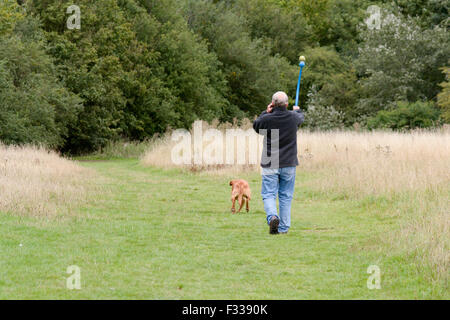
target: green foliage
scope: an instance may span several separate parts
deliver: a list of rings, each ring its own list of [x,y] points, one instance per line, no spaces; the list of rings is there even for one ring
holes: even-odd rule
[[[431,27],[438,25],[449,27],[449,4],[448,0],[396,0],[392,2],[392,0],[385,0],[382,2],[387,2],[396,5],[401,13],[406,16],[419,17],[420,19],[419,21],[421,26],[426,28]]]
[[[209,1],[199,0],[188,0],[185,9],[185,15],[190,27],[208,41],[210,49],[216,53],[221,64],[221,69],[226,78],[228,85],[226,96],[231,105],[251,115],[259,114],[269,101],[272,94],[279,90],[295,90],[295,85],[297,68],[289,64],[285,58],[270,55],[270,49],[259,39],[254,41],[246,28],[246,20],[241,16],[232,10],[227,10],[224,3],[215,4]],[[231,119],[227,116],[226,121]]]
[[[2,0],[0,3],[0,36],[6,35],[11,33],[17,23],[21,21],[24,17],[24,14],[19,6],[15,0]]]
[[[269,2],[285,8],[289,12],[296,12],[304,18],[311,31],[311,39],[312,43],[317,43],[321,46],[328,46],[333,45],[340,52],[351,53],[355,50],[358,39],[358,27],[365,17],[365,11],[370,2],[365,0],[317,0],[313,1],[307,0],[266,0]]]
[[[350,126],[356,122],[359,122],[364,114],[358,110],[357,105],[360,93],[360,86],[356,75],[354,69],[351,69],[341,73],[331,74],[327,80],[323,85],[318,95],[323,105],[332,106],[338,111],[345,115],[344,121],[346,126]]]
[[[313,86],[308,94],[308,98],[307,109],[305,113],[305,119],[304,126],[311,129],[322,130],[340,129],[344,127],[345,113],[337,110],[333,105],[329,105],[325,104],[326,102],[322,99],[315,86]]]
[[[75,95],[68,92],[59,81],[50,58],[45,52],[42,43],[33,40],[40,31],[29,27],[36,25],[32,18],[28,18],[18,23],[17,29],[30,31],[26,36],[19,32],[8,38],[0,38],[0,140],[8,144],[19,144],[28,143],[43,144],[56,148],[63,145],[68,136],[68,127],[75,119],[77,114],[82,108],[80,99]]]
[[[415,19],[409,18],[403,18],[385,13],[382,29],[366,30],[361,35],[364,39],[363,45],[360,50],[360,54],[355,63],[358,71],[361,76],[362,96],[358,104],[359,111],[366,114],[372,114],[380,110],[387,109],[396,101],[402,100],[406,101],[429,100],[434,99],[439,91],[439,84],[444,78],[439,68],[446,64],[450,53],[450,39],[446,30],[438,27],[433,29],[423,30],[419,27]]]
[[[69,4],[58,1],[33,2],[33,11],[39,13],[45,29],[48,42],[48,51],[54,58],[60,74],[66,86],[73,92],[83,98],[85,108],[78,116],[78,120],[71,125],[71,136],[64,149],[73,152],[85,152],[98,148],[109,140],[114,138],[123,131],[120,125],[126,104],[126,98],[123,94],[121,86],[129,85],[129,81],[133,76],[133,55],[141,49],[134,39],[134,34],[129,23],[125,20],[117,4],[113,1],[102,0],[93,2],[89,1],[79,1],[78,4],[83,14],[81,30],[65,30],[65,23],[68,16],[64,13]]]
[[[188,127],[197,119],[211,120],[222,117],[223,113],[228,107],[228,103],[224,97],[226,89],[226,83],[223,75],[219,68],[219,62],[216,55],[208,50],[207,44],[201,41],[187,26],[182,16],[178,13],[171,2],[151,1],[141,1],[148,12],[156,17],[158,40],[145,42],[158,51],[157,63],[162,71],[159,77],[169,88],[172,94],[176,99],[169,108],[173,108],[180,119],[176,122],[171,122],[172,126]],[[165,20],[168,13],[172,14],[170,22]]]
[[[246,21],[246,25],[252,38],[262,39],[267,47],[270,47],[272,54],[278,54],[284,56],[293,64],[298,64],[299,55],[305,50],[308,45],[312,45],[312,28],[308,25],[301,12],[297,10],[290,10],[284,9],[279,5],[267,0],[239,0],[236,4],[236,11],[245,17]]]
[[[429,128],[437,125],[438,123],[440,112],[434,107],[433,103],[417,101],[413,103],[403,102],[397,102],[397,108],[390,110],[383,110],[378,112],[376,116],[368,119],[368,129],[377,129],[381,128],[385,129],[404,130],[419,128]]]
[[[43,22],[48,44],[48,51],[53,57],[66,86],[72,91],[84,99],[85,108],[71,128],[71,136],[64,149],[73,153],[87,152],[98,149],[108,141],[122,136],[142,140],[158,132],[163,132],[169,127],[189,127],[194,120],[198,118],[209,120],[220,117],[229,104],[224,97],[224,77],[219,70],[216,56],[208,51],[206,44],[202,43],[187,27],[181,15],[177,14],[172,1],[141,1],[137,3],[132,0],[109,1],[103,0],[94,2],[86,0],[77,2],[83,15],[81,30],[68,30],[63,28],[67,17],[65,10],[69,2],[49,1],[42,3],[33,3],[33,12],[39,13]]]
[[[438,94],[438,105],[442,110],[442,118],[446,123],[450,123],[450,72],[450,68],[448,67],[447,67],[442,68],[442,69],[446,75],[446,81],[441,83],[440,86],[442,87],[442,91]]]
[[[333,48],[327,47],[317,47],[315,48],[309,48],[304,51],[307,60],[306,66],[303,70],[300,97],[300,106],[305,105],[308,99],[307,94],[314,85],[319,93],[323,102],[327,105],[333,105],[336,109],[349,115],[348,123],[352,124],[357,116],[353,114],[354,105],[356,104],[358,96],[358,87],[356,75],[350,63],[339,55]]]

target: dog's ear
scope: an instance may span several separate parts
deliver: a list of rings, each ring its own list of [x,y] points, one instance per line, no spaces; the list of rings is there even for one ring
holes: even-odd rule
[[[234,180],[231,180],[229,183],[230,186],[232,186],[234,182]]]

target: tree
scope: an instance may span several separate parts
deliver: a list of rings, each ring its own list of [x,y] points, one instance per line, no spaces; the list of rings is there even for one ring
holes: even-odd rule
[[[339,111],[347,113],[349,117],[346,122],[351,125],[356,119],[354,112],[354,107],[358,98],[358,86],[355,72],[350,61],[346,58],[341,57],[332,47],[318,47],[314,48],[309,48],[304,51],[307,58],[306,65],[302,78],[300,98],[300,105],[306,105],[308,99],[307,94],[314,85],[322,102],[326,105],[333,106]]]
[[[68,126],[75,120],[77,115],[82,109],[81,100],[75,95],[66,90],[58,79],[51,59],[45,52],[42,41],[36,40],[41,37],[37,22],[31,17],[27,17],[15,23],[15,29],[8,38],[0,38],[0,139],[3,143],[12,144],[22,144],[27,143],[42,144],[54,148],[62,147],[68,137]]]
[[[322,46],[334,46],[337,51],[348,55],[353,55],[357,44],[359,31],[358,26],[363,20],[365,16],[365,11],[371,1],[363,0],[317,0],[313,1],[307,0],[268,0],[269,2],[274,3],[286,9],[286,11],[301,14],[311,31],[311,36],[309,40]]]
[[[450,77],[450,69],[449,67],[445,67],[441,69],[443,70],[443,71],[446,75],[446,81],[441,83],[440,86],[442,87],[442,91],[438,94],[437,99],[438,97],[438,105],[442,110],[442,116],[443,120],[447,123],[450,123],[450,81],[449,83]]]
[[[312,28],[307,23],[302,13],[298,10],[290,10],[267,0],[237,0],[234,10],[239,14],[244,16],[246,28],[249,30],[249,34],[252,39],[262,39],[271,50],[272,55],[278,54],[287,58],[293,64],[298,64],[298,58],[308,46],[313,45],[312,36]]]
[[[76,153],[87,152],[98,148],[121,132],[120,123],[122,119],[126,101],[120,88],[121,83],[125,80],[128,74],[124,67],[129,60],[129,55],[139,50],[138,45],[133,41],[134,35],[129,25],[125,20],[115,1],[98,0],[94,2],[83,0],[78,2],[82,15],[82,23],[81,30],[67,30],[66,25],[68,3],[50,0],[43,2],[31,2],[30,12],[40,14],[47,42],[48,53],[53,57],[59,74],[68,89],[83,98],[84,110],[78,114],[78,119],[70,124],[70,136],[62,150]]]
[[[4,36],[11,33],[17,23],[24,19],[25,15],[15,0],[2,0],[0,3],[0,36]]]
[[[160,1],[142,0],[137,2],[133,0],[120,0],[78,1],[82,16],[81,30],[69,30],[65,27],[67,2],[49,0],[45,2],[32,2],[31,11],[40,15],[48,45],[48,51],[54,58],[64,84],[73,92],[83,98],[85,108],[78,116],[78,120],[70,126],[70,137],[63,151],[82,153],[97,149],[108,141],[122,136],[132,139],[144,139],[156,133],[165,131],[168,127],[189,127],[196,118],[208,120],[222,117],[228,107],[223,91],[224,81],[217,58],[188,28],[183,18],[175,9],[175,2],[168,0]]]
[[[183,16],[177,12],[174,1],[150,1],[140,1],[148,14],[156,23],[156,39],[146,39],[145,44],[157,51],[156,62],[161,72],[157,75],[167,87],[175,98],[173,105],[168,107],[173,108],[178,116],[178,121],[171,124],[175,126],[189,127],[197,119],[210,120],[222,118],[229,107],[228,101],[225,99],[226,89],[225,77],[220,70],[220,63],[214,52],[209,52],[207,44],[203,41],[189,29]],[[136,28],[141,28],[139,25],[135,24]],[[140,29],[141,36],[144,30]]]
[[[211,2],[202,0],[188,0],[183,11],[190,28],[208,42],[210,51],[214,51],[221,63],[221,69],[226,78],[228,86],[226,97],[231,105],[231,110],[240,110],[251,116],[258,114],[267,104],[272,94],[279,90],[294,92],[297,68],[289,64],[287,60],[277,55],[271,56],[271,49],[259,39],[252,39],[247,29],[245,19],[232,10],[228,10],[225,4],[221,3],[215,4]],[[231,120],[229,116],[224,120]]]
[[[439,25],[442,27],[449,27],[449,4],[447,0],[383,0],[383,2],[387,3],[394,6],[402,14],[406,17],[417,17],[420,24],[423,28],[432,28],[435,26]]]
[[[360,54],[355,63],[361,79],[362,91],[362,98],[358,104],[359,111],[366,114],[373,114],[382,109],[389,109],[395,101],[401,100],[410,102],[435,99],[439,89],[438,85],[443,79],[443,75],[439,70],[447,61],[450,51],[450,39],[446,30],[438,27],[432,29],[422,30],[417,23],[416,19],[397,16],[384,12],[383,17],[383,23],[380,29],[367,29],[360,34],[364,40],[360,49]]]

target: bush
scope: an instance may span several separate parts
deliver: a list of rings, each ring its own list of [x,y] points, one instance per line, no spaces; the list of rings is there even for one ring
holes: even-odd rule
[[[397,108],[392,110],[387,110],[379,111],[376,116],[369,118],[367,124],[369,129],[383,128],[387,128],[395,130],[399,130],[421,128],[429,128],[438,125],[440,113],[434,106],[433,102],[424,102],[418,101],[413,103],[403,102],[397,102]]]
[[[316,86],[313,86],[311,90],[308,94],[308,108],[305,114],[305,121],[304,125],[309,128],[314,129],[324,130],[339,129],[344,127],[344,122],[345,116],[344,112],[336,110],[334,106],[329,106],[324,104],[323,100],[320,96],[317,91]]]

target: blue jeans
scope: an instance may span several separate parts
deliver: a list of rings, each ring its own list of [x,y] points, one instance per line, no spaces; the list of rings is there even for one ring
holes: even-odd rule
[[[277,216],[277,212],[276,199],[278,194],[279,204],[279,217],[280,221],[278,231],[281,232],[287,232],[290,226],[291,214],[291,206],[294,190],[296,171],[296,167],[284,167],[286,168],[272,169],[262,169],[262,189],[261,193],[264,204],[264,208],[267,216],[267,223],[269,224],[270,220],[273,216]]]

